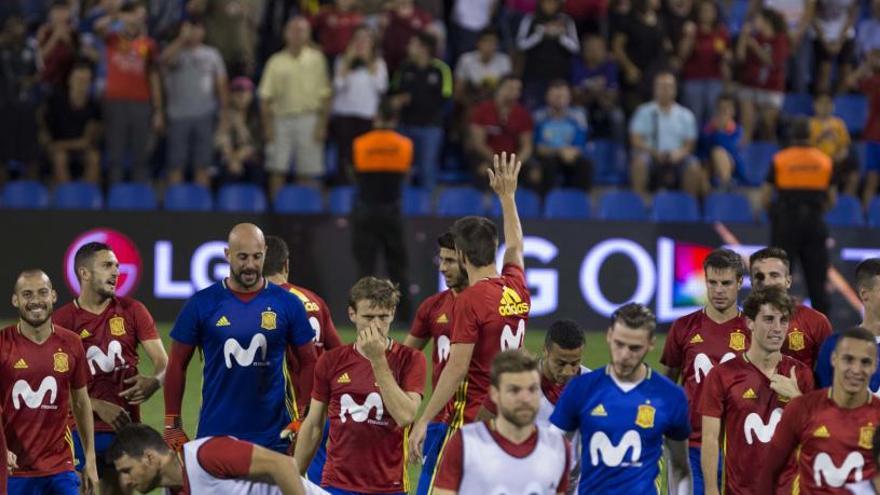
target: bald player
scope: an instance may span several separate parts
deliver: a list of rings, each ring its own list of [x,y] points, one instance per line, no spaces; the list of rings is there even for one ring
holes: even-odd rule
[[[171,332],[172,342],[165,387],[165,441],[178,452],[188,439],[183,431],[180,413],[185,386],[186,369],[197,346],[204,352],[202,398],[197,437],[232,435],[239,439],[281,452],[287,452],[290,443],[277,434],[290,423],[294,413],[291,385],[284,371],[284,355],[288,346],[292,347],[300,364],[301,384],[311,383],[316,359],[313,331],[302,303],[283,289],[267,282],[262,273],[266,250],[264,235],[256,225],[246,223],[236,225],[230,233],[225,253],[230,269],[229,277],[198,292],[189,300],[179,315]],[[308,396],[311,391],[309,387],[302,392]]]

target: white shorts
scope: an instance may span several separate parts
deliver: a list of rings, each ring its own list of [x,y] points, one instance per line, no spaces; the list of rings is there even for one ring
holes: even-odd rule
[[[775,91],[749,87],[742,87],[739,91],[740,99],[744,101],[750,101],[759,106],[769,106],[778,110],[782,109],[785,93],[780,91]]]
[[[314,132],[319,118],[315,113],[290,116],[274,117],[274,140],[266,146],[266,170],[272,173],[285,174],[290,171],[291,158],[294,162],[296,176],[306,178],[315,178],[323,176],[325,172],[324,161],[324,143],[315,141]]]

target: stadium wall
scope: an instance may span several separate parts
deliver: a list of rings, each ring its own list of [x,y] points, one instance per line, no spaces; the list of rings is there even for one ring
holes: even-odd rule
[[[236,221],[256,222],[265,232],[282,236],[290,243],[292,280],[321,294],[334,310],[334,318],[340,323],[348,321],[345,311],[347,292],[355,277],[348,219],[330,216],[240,215],[203,213],[129,212],[0,212],[0,224],[9,226],[10,240],[4,243],[0,276],[10,291],[18,270],[36,266],[48,272],[58,289],[60,301],[67,301],[77,290],[73,269],[73,254],[78,246],[95,239],[112,244],[122,263],[119,290],[142,300],[160,321],[172,321],[192,292],[222,278],[229,272],[222,255],[227,232]],[[573,317],[592,330],[606,327],[608,315],[617,304],[633,299],[650,304],[664,324],[702,304],[703,282],[701,260],[714,247],[725,244],[746,256],[766,243],[768,227],[756,225],[670,224],[538,220],[525,222],[527,276],[532,292],[532,325],[546,327],[554,318]],[[850,286],[856,263],[865,257],[880,256],[880,231],[865,229],[832,229],[832,250],[834,290],[832,320],[837,327],[859,323],[858,302]],[[416,303],[436,291],[442,282],[433,263],[436,237],[451,225],[452,219],[410,218],[406,220],[412,295]],[[16,317],[11,306],[3,305],[0,316],[5,319]],[[805,294],[796,272],[795,294]]]

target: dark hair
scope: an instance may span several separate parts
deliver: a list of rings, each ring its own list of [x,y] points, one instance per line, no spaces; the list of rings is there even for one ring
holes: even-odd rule
[[[788,270],[790,270],[790,261],[787,252],[781,248],[772,246],[767,247],[757,251],[752,254],[749,259],[749,263],[750,269],[756,262],[768,259],[778,259],[782,261]]]
[[[69,9],[70,5],[67,1],[63,0],[55,0],[50,6],[50,10],[61,8]]]
[[[711,0],[698,0],[695,4],[692,9],[692,13],[691,18],[695,23],[699,23],[699,9],[704,5],[711,6],[714,11],[715,15],[715,21],[713,27],[717,28],[719,26],[723,25],[723,21],[720,10],[718,5],[715,1]]]
[[[874,278],[880,275],[880,258],[870,258],[862,261],[857,265],[855,270],[856,286],[857,289],[869,289],[874,287]]]
[[[787,25],[784,17],[776,10],[769,8],[765,8],[760,11],[759,15],[767,20],[770,24],[773,30],[776,35],[787,35]]]
[[[553,89],[563,87],[570,90],[570,86],[567,80],[559,78],[560,79],[555,79],[550,82],[547,87],[548,92]]]
[[[876,340],[874,334],[862,327],[853,327],[840,332],[835,348],[835,351],[844,339],[850,339],[859,340],[873,344],[875,344]]]
[[[725,270],[730,269],[734,270],[737,281],[743,278],[745,270],[741,256],[737,253],[729,249],[723,248],[718,248],[709,253],[703,263],[703,269],[706,273],[710,267],[716,270]]]
[[[573,320],[569,319],[564,319],[553,322],[546,333],[545,338],[545,347],[549,348],[551,343],[555,344],[562,349],[571,350],[583,347],[585,343],[585,338],[583,329]]]
[[[41,269],[37,268],[30,268],[22,271],[16,276],[15,281],[14,288],[14,292],[18,292],[18,280],[25,277],[45,276],[49,282],[49,288],[51,289],[53,286],[51,280],[46,272]]]
[[[478,36],[478,40],[483,40],[484,38],[491,37],[498,39],[499,35],[497,31],[490,27],[484,29],[480,31]]]
[[[387,98],[382,98],[377,109],[377,116],[380,121],[387,123],[396,122],[398,115],[397,111],[391,102],[391,99],[386,97]]]
[[[105,459],[107,463],[112,464],[117,460],[125,456],[129,456],[133,458],[141,458],[147,450],[154,450],[160,453],[165,453],[170,452],[170,449],[159,432],[151,427],[144,424],[131,423],[116,432],[113,440],[105,453]]]
[[[716,99],[715,104],[716,108],[720,106],[720,103],[725,102],[729,102],[735,105],[737,103],[737,99],[734,93],[730,92],[722,92]],[[710,3],[715,3],[710,0]]]
[[[457,220],[453,225],[452,230],[455,237],[455,245],[457,249],[462,251],[472,265],[480,267],[494,264],[496,252],[498,245],[498,230],[495,224],[486,217],[468,216]]]
[[[821,91],[817,91],[813,98],[814,102],[820,98],[826,98],[834,100],[833,99],[834,95],[828,90],[819,90]]]
[[[93,73],[94,73],[94,68],[91,62],[83,58],[78,58],[74,63],[71,68],[71,72],[82,69],[86,69]]]
[[[611,316],[611,326],[617,323],[621,323],[631,329],[647,329],[652,336],[656,326],[656,318],[653,312],[646,306],[639,303],[632,302],[619,307]]]
[[[490,373],[490,378],[491,384],[497,388],[500,383],[500,376],[506,373],[517,373],[531,371],[537,371],[538,367],[537,360],[526,351],[521,349],[503,351],[497,354],[492,363]]]
[[[455,239],[454,235],[451,231],[447,231],[440,235],[437,239],[437,243],[440,248],[455,250]]]
[[[349,307],[353,309],[357,309],[357,302],[365,300],[369,301],[373,307],[374,306],[385,309],[396,309],[400,300],[401,294],[397,285],[386,279],[382,279],[372,276],[368,276],[357,281],[350,291],[349,303]]]
[[[132,1],[130,2],[124,3],[120,9],[120,13],[130,13],[134,12],[139,8],[143,6],[142,4],[136,1]]]
[[[678,83],[678,78],[675,73],[671,70],[667,68],[663,68],[656,73],[653,78],[653,82],[656,82],[659,78],[668,76],[673,78],[674,82]]]
[[[267,235],[265,239],[266,254],[264,259],[262,275],[267,277],[282,273],[284,266],[290,255],[287,243],[280,237],[272,235]]]
[[[790,318],[794,311],[795,306],[794,302],[785,290],[779,287],[767,287],[760,290],[752,290],[743,304],[743,314],[751,320],[755,321],[762,306],[769,304]]]
[[[810,138],[810,126],[808,117],[800,116],[792,118],[789,124],[789,137],[792,144],[803,144],[808,142]]]
[[[80,247],[75,254],[74,259],[74,267],[78,281],[80,276],[79,271],[80,268],[91,263],[97,253],[104,251],[113,251],[108,244],[99,242],[89,242]]]
[[[422,31],[415,34],[414,38],[428,50],[431,55],[436,54],[437,41],[436,37],[432,34],[426,31]]]

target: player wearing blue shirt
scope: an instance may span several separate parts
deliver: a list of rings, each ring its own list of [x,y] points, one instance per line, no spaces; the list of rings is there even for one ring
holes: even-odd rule
[[[204,358],[202,398],[197,437],[228,435],[282,452],[290,445],[277,434],[291,422],[293,408],[284,358],[288,345],[296,350],[300,368],[298,379],[301,385],[308,384],[303,393],[310,393],[316,355],[312,340],[314,335],[302,303],[280,287],[267,283],[261,274],[265,252],[265,240],[259,228],[251,224],[239,224],[230,232],[227,258],[230,265],[230,277],[196,293],[183,308],[171,332],[172,344],[166,379],[165,398],[166,408],[165,439],[176,450],[187,440],[181,426],[180,407],[185,386],[186,368],[196,348],[201,348]]]
[[[566,387],[550,419],[553,424],[567,432],[580,431],[582,443],[581,477],[578,488],[580,495],[603,493],[660,494],[660,461],[663,454],[664,439],[670,452],[670,466],[672,493],[691,493],[691,474],[688,459],[687,441],[690,431],[686,396],[683,390],[667,378],[649,368],[643,361],[654,345],[655,316],[646,306],[632,302],[619,308],[613,315],[607,338],[612,362],[605,367],[573,379]]]
[[[864,260],[857,265],[855,272],[855,284],[858,295],[864,307],[862,327],[874,334],[878,344],[878,352],[880,352],[880,258],[870,258]],[[815,367],[816,382],[817,388],[829,387],[832,383],[833,371],[831,364],[831,355],[835,348],[839,337],[839,333],[832,333],[823,343],[819,352]],[[880,392],[880,367],[871,377],[869,387],[875,393]]]

